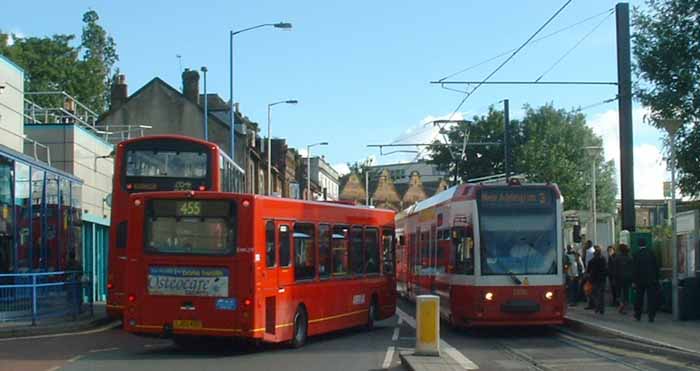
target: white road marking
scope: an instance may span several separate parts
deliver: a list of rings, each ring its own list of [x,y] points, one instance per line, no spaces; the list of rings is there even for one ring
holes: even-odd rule
[[[390,367],[393,360],[394,355],[395,351],[395,347],[393,346],[389,346],[386,353],[382,366],[383,369],[387,369]]]
[[[398,327],[397,326],[394,330],[392,337],[392,341],[397,341],[399,337],[400,328]]]
[[[50,368],[45,371],[56,371],[60,369],[62,367],[60,366],[54,366]]]
[[[398,320],[397,326],[401,326],[403,322],[403,320],[400,316]]]
[[[463,368],[466,370],[474,370],[480,368],[474,362],[470,360],[466,357],[458,350],[449,344],[445,341],[441,339],[440,344],[441,351],[442,351],[449,356]],[[416,327],[416,321],[413,317],[408,314],[397,308],[396,312],[400,319],[402,319],[410,326],[415,329]]]
[[[106,352],[118,350],[120,349],[117,347],[110,347],[112,348],[95,349],[88,351],[91,353]]]
[[[0,342],[4,342],[21,340],[40,339],[49,338],[70,336],[85,335],[97,333],[106,331],[121,326],[121,322],[114,322],[104,326],[94,329],[78,332],[61,333],[57,334],[38,335],[19,337],[8,338],[4,338],[0,339]]]
[[[85,356],[82,355],[78,355],[74,357],[68,360],[67,359],[67,363],[73,363],[79,360]]]

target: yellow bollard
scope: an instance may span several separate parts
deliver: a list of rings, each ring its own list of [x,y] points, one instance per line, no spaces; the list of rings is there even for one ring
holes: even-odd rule
[[[440,356],[440,351],[439,347],[440,341],[440,328],[439,297],[435,295],[419,295],[416,299],[416,311],[417,315],[416,334],[416,343],[415,354],[420,355],[427,355]]]

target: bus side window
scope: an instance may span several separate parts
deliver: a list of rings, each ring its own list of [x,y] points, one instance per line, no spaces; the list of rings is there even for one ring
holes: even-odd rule
[[[275,229],[273,220],[266,223],[266,267],[274,267],[276,264],[276,257],[275,234]]]
[[[378,242],[378,230],[375,228],[366,228],[364,236],[365,241],[364,242],[365,253],[364,255],[365,273],[372,274],[378,274],[380,269],[380,258]]]
[[[289,267],[291,262],[290,249],[290,233],[288,225],[281,225],[279,228],[279,246],[280,251],[279,253],[280,267]]]
[[[319,226],[319,276],[322,278],[329,278],[331,271],[331,258],[330,254],[331,236],[331,231],[329,225],[323,224]]]
[[[127,221],[123,221],[118,224],[116,234],[116,247],[122,249],[122,248],[126,248],[128,239],[127,236]]]
[[[332,252],[332,259],[331,263],[332,267],[332,276],[345,276],[348,272],[348,265],[347,228],[342,226],[333,226],[331,248]]]
[[[395,267],[396,255],[394,239],[394,234],[393,230],[387,229],[382,230],[382,245],[383,267],[383,273],[386,275],[393,275]],[[400,237],[403,239],[403,236]]]
[[[352,227],[350,237],[350,245],[349,264],[351,272],[356,275],[360,275],[364,273],[363,258],[363,238],[362,227]]]
[[[294,248],[295,262],[294,264],[295,280],[307,280],[315,278],[315,252],[314,248],[315,244],[314,231],[314,225],[310,224],[295,224],[294,229]]]

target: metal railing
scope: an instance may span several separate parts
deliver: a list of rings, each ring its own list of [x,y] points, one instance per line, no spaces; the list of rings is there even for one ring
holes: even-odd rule
[[[43,92],[24,92],[25,96],[33,97],[30,99],[25,98],[25,114],[30,118],[29,123],[75,123],[96,131],[97,129],[95,125],[99,115],[70,95],[63,91],[47,91]],[[45,102],[43,106],[36,103],[39,100]]]
[[[90,290],[90,282],[83,280],[83,277],[90,277],[91,275],[76,271],[66,271],[62,272],[23,273],[15,274],[0,274],[0,323],[7,322],[18,322],[31,321],[32,326],[44,318],[72,316],[75,320],[86,308],[92,315],[93,307],[92,289]]]
[[[27,144],[29,144],[33,149],[32,153],[32,157],[36,160],[45,162],[49,165],[51,165],[51,160],[50,147],[30,138],[25,135],[24,137],[25,149],[25,154],[27,154]],[[38,148],[43,148],[45,154],[45,158],[40,158]]]

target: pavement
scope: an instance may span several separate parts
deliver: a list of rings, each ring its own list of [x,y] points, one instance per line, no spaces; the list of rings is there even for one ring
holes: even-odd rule
[[[48,318],[40,320],[34,325],[29,321],[7,322],[0,322],[0,339],[47,335],[77,332],[83,331],[111,324],[117,326],[119,322],[114,322],[107,317],[106,309],[104,303],[94,303],[92,313],[87,307],[76,319],[71,316]]]
[[[625,338],[634,341],[696,354],[700,355],[700,341],[697,340],[700,333],[700,321],[673,321],[671,313],[658,312],[653,323],[647,321],[647,316],[643,315],[641,321],[636,321],[633,316],[633,310],[628,310],[626,315],[619,314],[614,307],[607,307],[604,315],[597,314],[590,310],[585,310],[583,303],[573,307],[569,307],[567,315],[568,326],[571,330],[584,329],[598,331]]]

